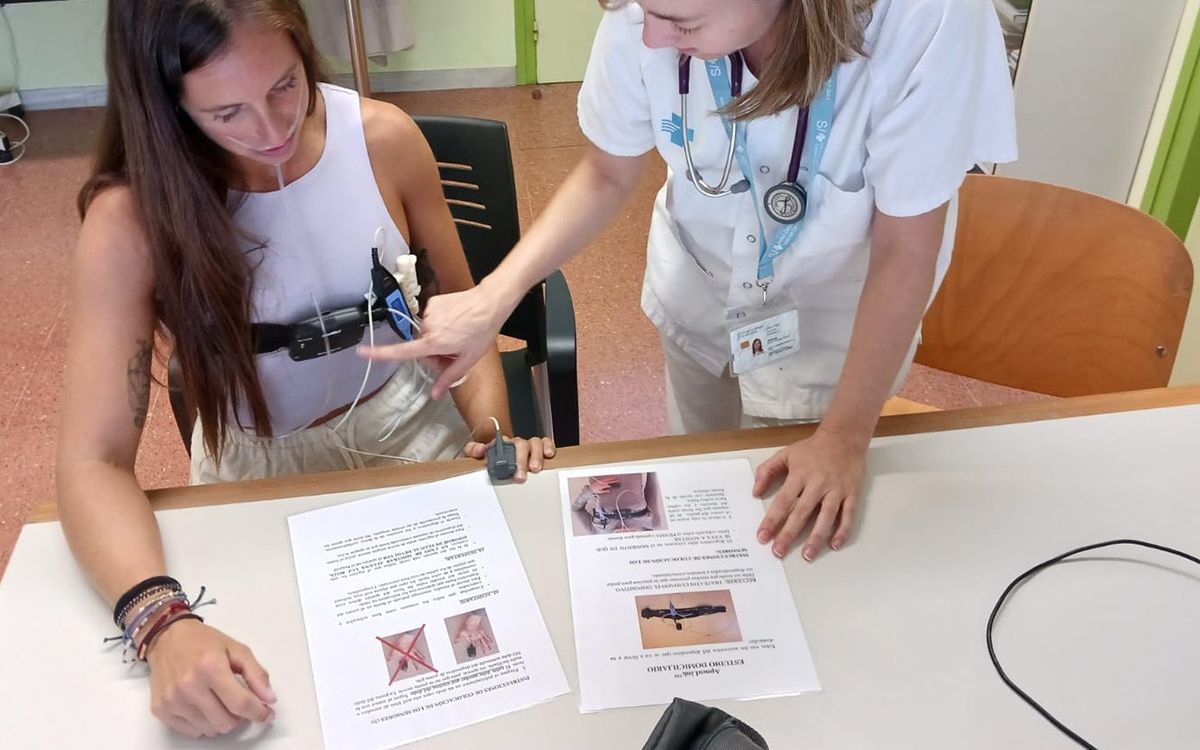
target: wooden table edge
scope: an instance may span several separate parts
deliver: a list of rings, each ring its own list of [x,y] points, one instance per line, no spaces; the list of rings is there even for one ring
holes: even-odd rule
[[[461,459],[452,461],[304,475],[210,485],[164,488],[146,492],[156,510],[178,509],[370,489],[397,487],[440,480],[480,469],[479,461]],[[1187,386],[983,407],[881,417],[875,437],[917,434],[1179,406],[1200,403],[1200,386]],[[787,444],[811,433],[816,424],[697,434],[585,445],[562,449],[547,465],[547,469],[563,469],[596,464],[638,461],[773,447]],[[58,520],[55,502],[47,501],[36,506],[27,518],[29,524]]]

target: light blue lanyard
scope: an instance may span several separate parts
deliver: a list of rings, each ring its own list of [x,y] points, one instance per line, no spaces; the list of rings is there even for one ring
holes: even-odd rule
[[[760,247],[757,274],[758,283],[764,290],[774,277],[774,261],[793,245],[803,228],[803,220],[782,226],[773,239],[768,242],[760,210],[760,201],[747,148],[747,128],[741,126],[737,131],[735,153],[740,169],[748,183],[759,227]],[[806,139],[811,148],[810,175],[817,175],[827,147],[834,116],[837,85],[836,69],[810,107]],[[704,61],[717,109],[724,108],[732,99],[727,62],[717,59]],[[723,117],[722,122],[728,136],[733,138],[731,123]],[[809,191],[810,209],[814,198],[810,185]]]

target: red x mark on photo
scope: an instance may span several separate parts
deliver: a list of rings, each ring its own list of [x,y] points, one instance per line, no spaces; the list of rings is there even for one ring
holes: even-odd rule
[[[420,641],[426,625],[422,624],[416,632],[407,648],[391,642],[381,637],[375,636],[382,644],[400,654],[400,661],[395,671],[390,677],[389,686],[393,684],[406,664],[410,660],[436,673],[438,670],[418,656],[416,650],[416,644]]]

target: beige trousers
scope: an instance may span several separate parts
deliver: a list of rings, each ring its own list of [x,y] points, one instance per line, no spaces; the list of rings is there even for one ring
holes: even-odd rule
[[[670,434],[679,435],[690,433],[768,427],[799,423],[804,420],[789,420],[749,415],[743,411],[740,388],[736,377],[731,374],[728,365],[719,377],[714,377],[671,340],[660,334],[666,363],[667,428]]]
[[[338,416],[323,424],[277,438],[264,438],[232,428],[225,437],[219,466],[204,448],[200,422],[195,425],[192,439],[191,484],[200,484],[332,471],[455,458],[469,439],[469,431],[450,397],[435,401],[429,397],[425,381],[412,375],[412,367],[402,367],[372,398],[358,404],[345,424],[335,432],[334,428],[343,417]],[[399,414],[405,415],[392,435],[383,442],[380,438]]]

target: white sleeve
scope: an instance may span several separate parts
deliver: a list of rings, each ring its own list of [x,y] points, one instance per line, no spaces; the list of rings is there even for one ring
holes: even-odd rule
[[[866,181],[874,187],[876,206],[885,214],[902,217],[923,214],[949,201],[961,186],[966,172],[979,162],[1001,163],[1016,160],[1017,152],[1013,91],[999,21],[991,0],[894,0],[869,62],[874,98],[865,169]]]
[[[590,141],[604,152],[617,156],[639,156],[655,148],[655,134],[646,86],[643,80],[641,65],[643,46],[641,40],[642,27],[640,14],[633,5],[618,10],[606,11],[598,28],[578,99],[578,117],[581,130]]]

